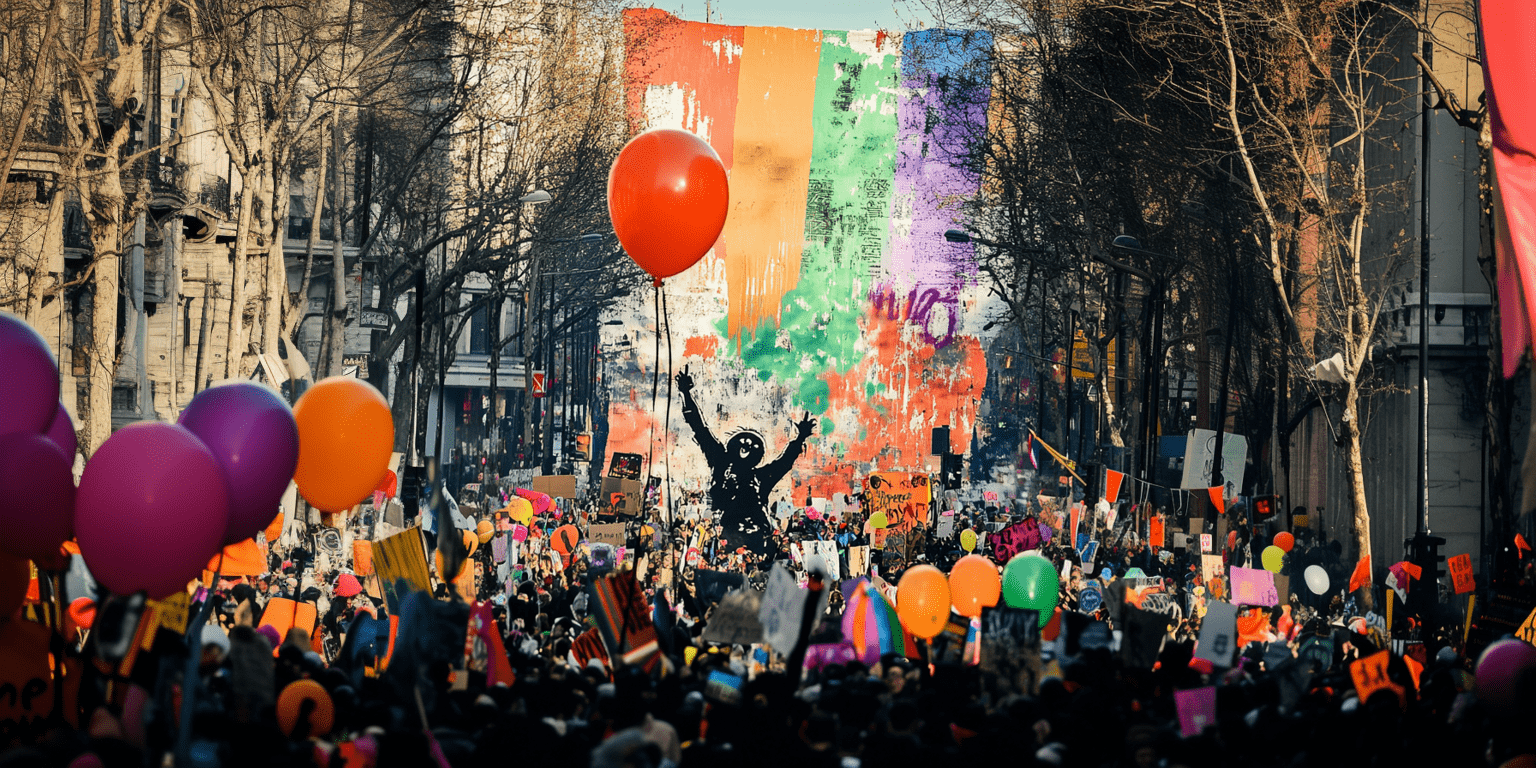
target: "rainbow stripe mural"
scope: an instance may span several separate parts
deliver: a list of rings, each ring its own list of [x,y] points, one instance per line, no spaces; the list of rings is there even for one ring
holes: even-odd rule
[[[718,434],[751,428],[766,437],[771,458],[792,436],[791,419],[809,411],[820,425],[792,475],[795,500],[853,490],[870,471],[923,469],[933,427],[950,426],[954,451],[965,452],[971,440],[987,369],[979,328],[987,321],[985,291],[976,285],[973,247],[944,242],[942,232],[962,223],[961,205],[980,191],[971,148],[986,128],[991,39],[984,33],[935,30],[901,34],[726,26],[684,21],[657,9],[626,12],[626,99],[631,131],[670,126],[695,132],[715,147],[730,174],[732,201],[724,231],[712,254],[665,286],[673,349],[656,350],[657,315],[650,290],[616,311],[624,326],[606,325],[604,378],[610,397],[608,451],[652,455],[679,488],[701,490],[709,475],[675,404],[665,425],[666,382],[653,410],[651,395],[654,374],[689,367],[706,420]]]

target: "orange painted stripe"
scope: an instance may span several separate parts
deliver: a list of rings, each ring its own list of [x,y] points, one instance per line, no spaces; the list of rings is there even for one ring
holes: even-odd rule
[[[738,340],[743,332],[756,332],[763,321],[777,318],[782,295],[795,287],[800,271],[813,136],[812,119],[821,32],[769,27],[745,27],[740,67],[731,176],[731,210],[723,232],[729,255],[726,266],[729,289],[728,334]]]

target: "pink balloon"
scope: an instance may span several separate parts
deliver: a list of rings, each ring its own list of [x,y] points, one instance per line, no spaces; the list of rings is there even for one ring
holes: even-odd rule
[[[528,530],[525,526],[518,524],[512,529],[512,537],[514,541],[521,542],[527,538],[528,534]]]
[[[1475,676],[1475,688],[1477,697],[1494,708],[1515,708],[1536,692],[1536,647],[1520,640],[1511,638],[1494,643],[1487,647],[1478,659]]]
[[[45,340],[25,322],[10,313],[0,312],[0,381],[0,434],[19,432],[38,434],[45,432],[53,420],[59,401],[60,384],[57,364]]]
[[[535,514],[542,514],[550,510],[554,506],[552,498],[548,494],[527,489],[523,489],[519,488],[514,490],[516,495],[529,501],[533,508]]]
[[[61,402],[52,421],[46,432],[48,439],[61,448],[70,462],[71,470],[78,450],[78,446],[76,426]]]
[[[119,429],[99,448],[86,464],[76,496],[75,528],[80,551],[93,576],[114,593],[127,595],[144,589],[153,599],[161,599],[183,589],[221,548],[230,517],[227,486],[220,465],[208,448],[192,433],[181,426],[156,422],[138,422]]]
[[[14,433],[0,436],[0,488],[6,489],[6,499],[0,505],[0,548],[13,555],[42,562],[57,556],[61,545],[70,537],[73,524],[75,490],[70,460],[61,449],[45,436],[39,434]]]

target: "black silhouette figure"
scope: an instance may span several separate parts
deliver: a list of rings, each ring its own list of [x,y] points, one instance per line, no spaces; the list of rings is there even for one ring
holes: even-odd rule
[[[755,553],[766,554],[770,548],[769,537],[772,530],[768,515],[768,500],[771,490],[789,471],[803,450],[804,443],[817,423],[807,415],[796,423],[797,434],[781,456],[766,465],[758,466],[765,453],[765,441],[757,432],[745,431],[735,433],[724,447],[704,423],[692,394],[694,383],[686,368],[675,377],[684,399],[683,414],[711,468],[710,505],[718,514],[724,538],[731,547],[744,547]]]

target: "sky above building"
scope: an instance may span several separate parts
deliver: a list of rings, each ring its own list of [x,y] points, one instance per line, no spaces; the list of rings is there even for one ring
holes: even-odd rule
[[[935,25],[932,12],[917,0],[707,0],[685,0],[671,5],[657,5],[687,20],[751,26],[781,26],[794,28],[855,30],[867,29],[905,30],[911,28],[928,28]]]

